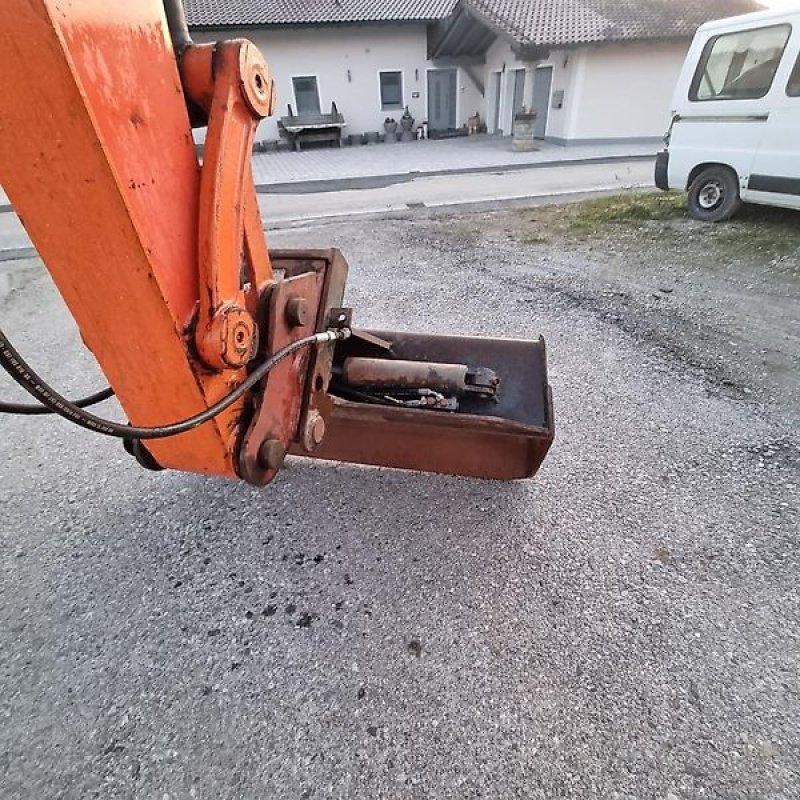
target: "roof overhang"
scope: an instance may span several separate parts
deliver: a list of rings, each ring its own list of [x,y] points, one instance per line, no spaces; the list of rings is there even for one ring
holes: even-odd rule
[[[490,28],[469,9],[462,1],[456,7],[450,16],[428,27],[428,58],[433,59],[451,59],[483,57],[497,35],[496,31]]]
[[[438,60],[449,59],[460,59],[483,63],[486,52],[493,42],[499,37],[507,41],[515,55],[522,61],[538,61],[548,57],[551,49],[529,43],[520,43],[465,1],[461,0],[457,5],[450,16],[428,27],[428,55],[430,59]]]

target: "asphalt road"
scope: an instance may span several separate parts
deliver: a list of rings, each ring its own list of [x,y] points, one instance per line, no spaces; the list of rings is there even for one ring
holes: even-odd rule
[[[427,331],[547,337],[558,424],[557,443],[534,481],[506,484],[296,461],[266,491],[188,475],[140,471],[115,442],[92,437],[58,420],[0,419],[0,798],[455,798],[780,799],[800,796],[797,408],[713,390],[697,356],[691,367],[596,303],[583,302],[569,275],[559,285],[556,265],[538,262],[529,250],[445,235],[446,222],[412,219],[339,223],[277,233],[272,245],[342,247],[352,264],[349,298],[361,323]],[[101,382],[53,288],[33,264],[22,285],[0,307],[3,327],[53,382],[77,392]]]
[[[551,166],[540,164],[534,168],[504,169],[456,174],[431,175],[398,179],[363,181],[359,188],[351,188],[348,182],[327,182],[325,189],[309,192],[300,186],[294,192],[291,184],[282,186],[280,191],[270,192],[268,187],[258,196],[262,214],[271,224],[284,226],[298,220],[302,221],[401,212],[421,207],[456,210],[516,201],[557,197],[581,193],[615,191],[638,186],[653,186],[653,159],[636,158],[598,163],[580,163]]]
[[[312,220],[338,220],[350,217],[405,213],[410,209],[427,208],[456,212],[519,202],[549,200],[581,194],[615,191],[633,187],[652,186],[653,159],[640,157],[622,160],[612,157],[607,160],[559,164],[555,166],[544,164],[517,168],[499,167],[494,171],[479,170],[457,174],[398,175],[346,180],[309,181],[261,187],[258,197],[263,218],[269,220],[271,227],[287,227]],[[0,263],[30,256],[34,250],[20,221],[14,213],[0,213]]]

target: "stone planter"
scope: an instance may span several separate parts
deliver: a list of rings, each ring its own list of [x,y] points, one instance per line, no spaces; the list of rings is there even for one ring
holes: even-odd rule
[[[400,137],[401,141],[406,142],[412,141],[416,138],[413,132],[413,128],[415,120],[410,114],[407,106],[400,120],[400,125],[402,129],[401,135]]]
[[[397,134],[398,122],[391,118],[387,118],[384,124],[384,141],[387,143],[396,143],[398,140]]]
[[[514,116],[512,144],[512,151],[519,152],[525,152],[537,150],[534,139],[534,131],[536,116],[536,112],[532,111],[526,111],[524,108]]]
[[[376,131],[372,132],[366,132],[364,135],[364,140],[366,144],[377,144],[379,141],[379,133]]]

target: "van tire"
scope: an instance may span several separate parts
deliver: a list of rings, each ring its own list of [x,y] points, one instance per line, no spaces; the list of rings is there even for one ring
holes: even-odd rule
[[[688,194],[688,208],[690,216],[697,220],[709,222],[721,222],[729,219],[739,210],[741,203],[737,174],[726,166],[713,166],[705,169],[693,180],[689,187]]]

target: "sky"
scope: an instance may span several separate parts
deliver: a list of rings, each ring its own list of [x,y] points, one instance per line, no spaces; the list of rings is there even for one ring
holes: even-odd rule
[[[760,0],[761,3],[772,8],[785,10],[794,9],[800,10],[800,0]]]

